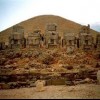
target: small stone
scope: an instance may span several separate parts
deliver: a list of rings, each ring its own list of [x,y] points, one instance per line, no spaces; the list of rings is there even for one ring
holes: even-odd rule
[[[86,78],[84,81],[87,83],[90,83],[91,81],[91,79],[90,78]]]

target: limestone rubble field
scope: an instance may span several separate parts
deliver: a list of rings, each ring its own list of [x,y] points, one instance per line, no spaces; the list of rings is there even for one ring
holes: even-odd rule
[[[23,49],[14,49],[4,50],[0,51],[0,98],[4,99],[5,98],[54,98],[100,98],[100,86],[98,83],[97,76],[97,72],[100,68],[100,54],[94,50],[90,51],[86,51],[86,52],[79,49],[76,49],[72,52],[67,52],[66,49],[59,48],[51,49],[53,48],[48,49],[44,48],[37,49],[39,48],[32,49],[34,48],[25,48]],[[36,91],[35,82],[35,81],[39,80],[45,80],[46,82],[45,81],[44,91],[39,91],[41,92]]]

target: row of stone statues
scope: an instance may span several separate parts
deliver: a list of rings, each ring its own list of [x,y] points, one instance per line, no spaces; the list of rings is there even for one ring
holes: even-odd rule
[[[62,36],[60,36],[58,31],[57,30],[57,25],[54,23],[52,23],[47,25],[46,30],[44,34],[41,34],[41,30],[34,30],[33,33],[29,33],[26,39],[24,36],[24,28],[21,26],[15,26],[14,25],[13,30],[9,38],[9,44],[10,48],[23,47],[44,47],[49,48],[50,46],[53,47],[51,46],[58,47],[66,47],[81,48],[87,50],[91,50],[95,48],[98,50],[100,50],[100,34],[97,35],[96,42],[94,42],[94,39],[91,33],[90,32],[90,26],[88,25],[89,26],[84,26],[81,28],[79,33],[78,34],[73,33],[69,33],[65,32]]]

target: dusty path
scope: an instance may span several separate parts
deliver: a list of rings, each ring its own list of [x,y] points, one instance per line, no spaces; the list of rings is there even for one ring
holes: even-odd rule
[[[69,98],[87,98],[96,99],[94,98],[100,99],[100,85],[88,84],[80,84],[82,85],[70,86],[47,86],[45,87],[45,91],[39,92],[37,92],[35,87],[29,88],[14,89],[4,90],[0,90],[0,99],[4,99],[8,98],[12,99],[19,98],[17,99],[22,98],[20,99],[24,98],[24,99],[28,98],[37,99],[41,99],[45,98],[47,99],[51,99],[56,98],[54,99],[62,98],[60,99]]]

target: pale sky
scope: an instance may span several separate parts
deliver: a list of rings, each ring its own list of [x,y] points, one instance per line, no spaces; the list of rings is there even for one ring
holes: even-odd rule
[[[100,0],[0,0],[0,31],[1,31],[10,27],[20,22],[39,15],[45,15],[43,14],[49,15],[47,14],[57,15],[73,21],[84,25],[98,23],[100,26]]]

